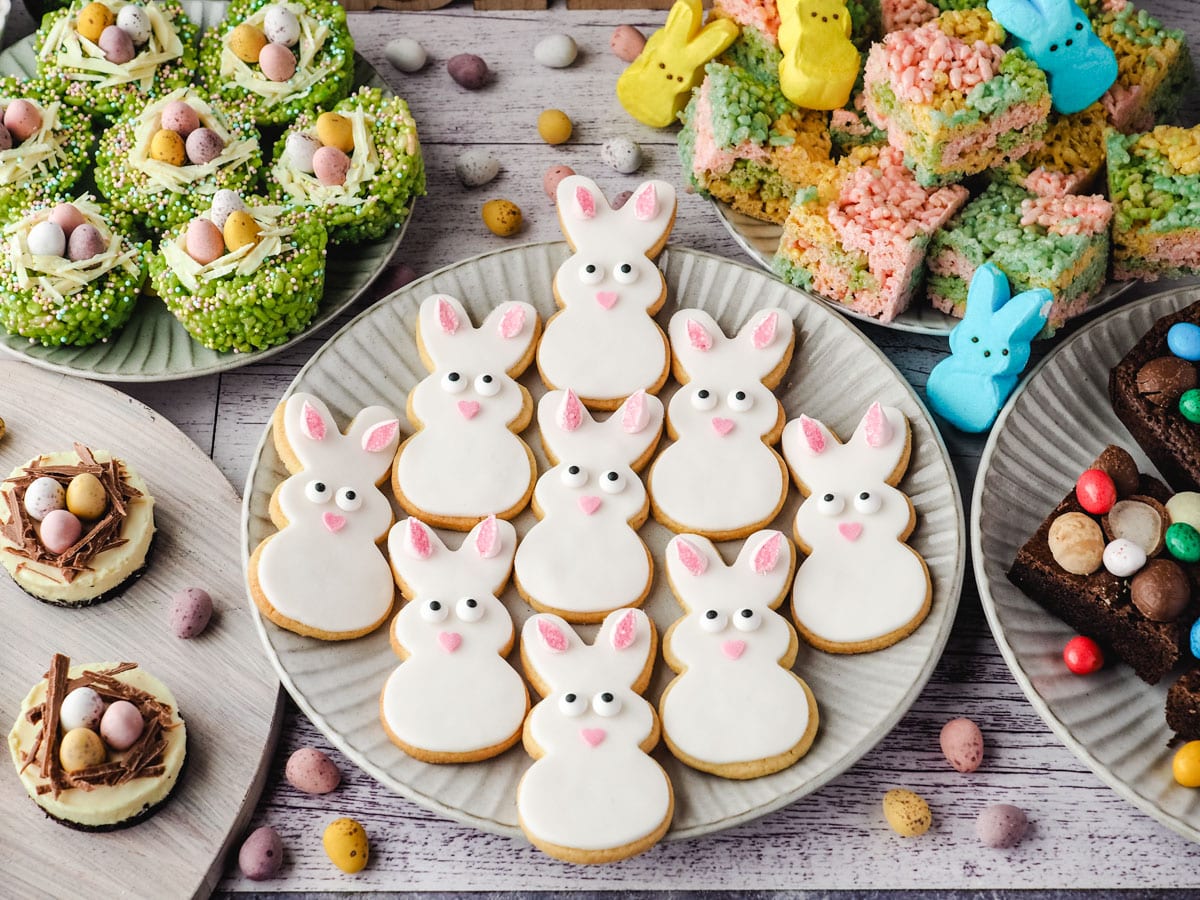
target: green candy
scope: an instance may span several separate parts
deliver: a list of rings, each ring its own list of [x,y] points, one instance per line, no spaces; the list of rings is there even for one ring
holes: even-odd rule
[[[1192,389],[1183,393],[1179,400],[1179,410],[1185,419],[1193,423],[1200,424],[1200,389]]]
[[[1182,562],[1189,563],[1200,562],[1200,533],[1192,526],[1183,522],[1177,522],[1168,527],[1165,536],[1165,542],[1166,548],[1171,555]]]

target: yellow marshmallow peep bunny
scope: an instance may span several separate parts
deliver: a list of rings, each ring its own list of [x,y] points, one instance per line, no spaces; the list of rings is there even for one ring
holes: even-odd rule
[[[729,19],[719,18],[702,27],[702,0],[676,0],[670,10],[664,27],[650,36],[642,52],[620,77],[617,83],[617,96],[625,110],[637,120],[655,127],[666,127],[672,124],[687,102],[693,89],[702,82],[705,65],[732,44],[739,34],[738,26]]]
[[[847,8],[842,0],[783,0],[778,7],[781,22],[777,38],[783,55],[779,67],[780,86],[785,96],[798,106],[816,110],[831,110],[843,107],[849,100],[860,66],[860,55],[850,39],[852,24]]]

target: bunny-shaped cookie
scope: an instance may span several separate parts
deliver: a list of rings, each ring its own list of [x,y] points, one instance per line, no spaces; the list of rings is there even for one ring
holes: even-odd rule
[[[269,513],[279,531],[260,543],[249,560],[247,571],[250,590],[261,612],[274,623],[296,633],[328,640],[352,639],[371,632],[386,619],[394,601],[394,587],[386,560],[378,547],[394,520],[390,504],[377,486],[384,482],[399,440],[399,422],[392,411],[375,405],[359,411],[346,434],[340,433],[325,403],[311,394],[297,392],[279,405],[273,419],[273,438],[280,457],[291,474],[272,494]]]
[[[527,620],[522,630],[521,658],[531,685],[543,698],[526,718],[523,735],[525,748],[535,760],[517,787],[517,804],[520,826],[530,841],[549,855],[572,862],[597,863],[616,861],[647,850],[667,831],[673,814],[673,788],[664,770],[648,754],[658,741],[660,726],[652,707],[640,694],[648,684],[657,650],[657,639],[652,622],[641,609],[622,609],[607,615],[592,645],[585,644],[565,621],[551,614],[536,614]]]
[[[516,584],[523,597],[538,611],[557,613],[572,622],[599,622],[615,608],[640,606],[650,589],[653,569],[650,553],[637,533],[649,510],[645,488],[636,473],[649,461],[661,433],[664,412],[660,399],[639,390],[605,421],[596,422],[572,390],[547,392],[538,405],[538,423],[546,452],[554,464],[536,483],[533,504],[540,521],[527,532],[518,549],[514,569]]]
[[[671,587],[686,614],[671,625],[664,638],[664,658],[678,675],[665,689],[660,704],[664,740],[673,754],[689,766],[728,778],[753,778],[782,770],[802,757],[811,746],[819,723],[816,702],[809,687],[790,670],[798,652],[798,640],[790,624],[775,611],[787,594],[795,564],[791,543],[779,531],[763,530],[748,537],[734,565],[726,566],[715,546],[704,537],[679,534],[666,547],[666,570]]]
[[[393,574],[408,601],[394,618],[391,631],[392,647],[404,661],[389,677],[379,698],[382,725],[392,741],[413,757],[432,763],[471,762],[496,756],[517,742],[530,704],[523,680],[504,658],[512,648],[515,628],[506,607],[496,598],[507,582],[516,545],[516,532],[511,523],[489,516],[473,528],[457,551],[448,550],[434,530],[413,517],[399,522],[390,531],[387,543]]]
[[[703,78],[704,66],[730,46],[739,35],[738,25],[727,18],[715,18],[702,27],[703,13],[701,0],[676,0],[670,10],[664,27],[651,35],[641,53],[617,80],[617,96],[624,109],[639,122],[655,127],[664,128],[672,125]]]
[[[613,409],[638,389],[657,394],[668,374],[669,351],[664,334],[652,318],[666,299],[666,281],[652,259],[662,250],[674,222],[676,200],[674,188],[665,181],[644,181],[620,210],[613,210],[593,181],[578,175],[562,179],[556,193],[560,223],[574,254],[561,265],[554,276],[553,289],[559,310],[548,322],[537,352],[538,371],[549,390],[571,388],[590,408]]]
[[[1064,114],[1078,112],[1100,99],[1117,79],[1118,63],[1114,52],[1096,35],[1086,14],[1074,0],[988,0],[987,7],[997,22],[1015,38],[1017,44],[1047,75],[1053,109]]]
[[[786,97],[798,106],[816,110],[834,110],[845,106],[849,100],[861,65],[859,52],[850,39],[852,28],[851,18],[843,0],[789,0],[778,4],[780,23],[778,34],[779,47],[783,54],[779,64],[780,87]]]
[[[783,461],[771,446],[778,440],[784,424],[784,410],[772,392],[784,376],[794,348],[795,332],[791,317],[783,309],[765,309],[754,314],[734,338],[727,338],[713,318],[701,310],[681,309],[671,319],[669,327],[674,373],[681,386],[669,402],[667,416],[668,433],[676,441],[659,454],[647,478],[654,518],[675,532],[693,532],[719,541],[743,537],[769,523],[781,509],[787,492],[787,474]]]
[[[1031,342],[1044,327],[1053,299],[1049,291],[1039,287],[1011,297],[1008,278],[991,262],[976,268],[970,283],[964,318],[949,334],[951,355],[937,364],[930,374],[926,391],[931,408],[958,429],[978,434],[990,428],[1029,360]]]
[[[871,405],[848,443],[844,444],[823,423],[803,415],[787,424],[783,434],[782,450],[804,499],[797,512],[794,525],[796,542],[808,556],[799,566],[793,587],[793,612],[799,632],[814,647],[833,653],[863,653],[889,646],[913,632],[926,617],[931,605],[931,583],[924,559],[904,542],[916,524],[912,501],[896,487],[908,466],[912,440],[908,422],[902,411],[875,403]]]
[[[438,294],[425,299],[419,310],[418,339],[421,356],[431,373],[409,393],[407,414],[416,431],[399,447],[392,478],[392,488],[403,510],[436,526],[465,532],[490,514],[506,520],[514,517],[527,505],[536,475],[536,463],[528,446],[516,435],[529,424],[533,403],[527,390],[515,380],[531,362],[540,325],[536,311],[526,302],[509,301],[498,305],[479,328],[474,328],[462,304],[454,297]]]

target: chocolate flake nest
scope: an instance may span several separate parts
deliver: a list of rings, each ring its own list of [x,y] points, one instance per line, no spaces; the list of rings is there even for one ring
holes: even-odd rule
[[[13,545],[7,551],[31,561],[50,565],[61,571],[63,579],[69,584],[80,574],[89,570],[91,561],[102,552],[122,545],[128,541],[121,534],[130,502],[143,495],[126,481],[120,460],[112,459],[104,463],[97,462],[89,448],[77,442],[73,447],[81,462],[77,465],[32,465],[24,467],[23,474],[6,479],[4,484],[13,488],[2,492],[9,510],[9,520],[0,525],[0,534]],[[109,500],[104,515],[66,551],[57,555],[49,553],[39,539],[32,520],[24,509],[25,492],[31,483],[41,477],[49,477],[66,487],[75,476],[86,473],[97,476]]]

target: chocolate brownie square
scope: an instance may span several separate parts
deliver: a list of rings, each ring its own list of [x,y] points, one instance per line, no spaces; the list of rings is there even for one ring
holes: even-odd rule
[[[1193,740],[1200,739],[1200,667],[1190,670],[1178,679],[1169,689],[1166,704],[1166,720],[1169,727],[1185,740]]]

